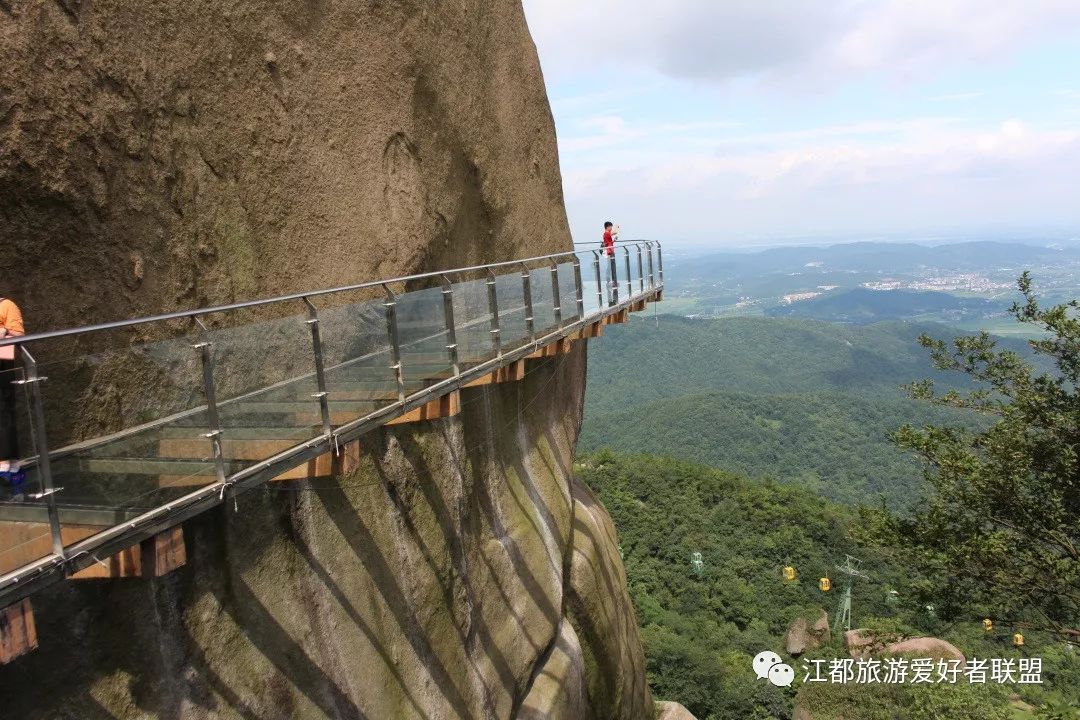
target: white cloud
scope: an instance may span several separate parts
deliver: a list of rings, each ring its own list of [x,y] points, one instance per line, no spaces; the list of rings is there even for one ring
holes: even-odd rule
[[[788,0],[592,0],[525,0],[527,16],[549,75],[559,77],[580,72],[582,68],[642,66],[673,77],[723,82],[746,77],[769,84],[827,86],[879,72],[900,80],[933,73],[944,64],[999,61],[1040,35],[1080,28],[1080,3],[1070,0],[840,0],[796,3]]]
[[[1073,200],[1080,183],[1080,108],[1069,108],[1080,95],[1070,71],[1080,55],[1058,40],[1080,37],[1080,2],[1073,0],[834,0],[823,2],[785,0],[523,0],[553,98],[568,211],[574,232],[590,240],[598,218],[615,215],[630,235],[738,240],[754,234],[787,235],[851,230],[871,233],[1049,223],[1080,226],[1080,205]],[[1054,48],[1061,58],[1048,58],[1046,48]]]
[[[1080,211],[1069,199],[1080,184],[1080,129],[1036,129],[1015,118],[990,129],[962,126],[948,119],[932,118],[907,122],[814,128],[800,133],[777,133],[775,143],[765,133],[732,138],[715,152],[665,152],[655,147],[626,147],[610,150],[591,167],[564,173],[574,231],[589,237],[589,225],[576,219],[613,214],[617,208],[631,215],[620,220],[632,234],[662,238],[697,233],[692,219],[705,212],[717,214],[711,230],[738,235],[749,232],[785,233],[795,229],[806,232],[908,230],[959,224],[1021,223],[1036,218],[1055,223],[1080,223]]]

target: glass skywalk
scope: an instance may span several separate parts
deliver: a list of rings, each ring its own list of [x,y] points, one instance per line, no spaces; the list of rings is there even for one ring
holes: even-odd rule
[[[55,581],[262,482],[331,474],[329,458],[344,443],[597,322],[659,296],[664,284],[660,243],[640,242],[619,245],[614,258],[589,250],[399,278],[0,341],[0,346],[15,345],[17,369],[0,380],[17,383],[26,485],[0,496],[0,608],[27,595],[40,583]]]

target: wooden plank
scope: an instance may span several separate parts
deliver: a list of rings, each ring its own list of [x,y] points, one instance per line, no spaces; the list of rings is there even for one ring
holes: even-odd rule
[[[526,356],[526,360],[554,357],[560,355],[569,351],[571,347],[571,341],[566,338],[562,338],[546,345]]]
[[[142,573],[142,577],[149,579],[163,576],[186,564],[186,550],[182,526],[176,526],[140,543]]]
[[[177,526],[156,535],[138,544],[127,548],[70,576],[70,580],[79,580],[121,578],[143,578],[148,579],[162,576],[186,564],[186,552],[182,526]]]
[[[340,454],[333,459],[333,473],[335,477],[340,477],[354,472],[359,468],[361,461],[361,448],[359,439],[355,439],[339,447]]]
[[[600,322],[593,322],[568,336],[567,339],[573,342],[595,338],[602,336],[604,325]]]
[[[603,318],[602,322],[606,325],[617,324],[621,324],[627,322],[628,318],[628,310],[624,308],[616,312]]]
[[[0,523],[0,574],[4,574],[52,554],[52,545],[50,531],[48,523],[5,521]],[[99,526],[64,524],[61,528],[61,537],[65,546],[80,541],[101,531],[103,527]]]
[[[101,579],[127,577],[140,577],[142,573],[142,560],[138,545],[126,548],[115,554],[91,565],[71,575],[68,579],[75,580]]]
[[[457,415],[460,411],[460,392],[455,390],[448,394],[435,399],[387,423],[389,425],[403,424],[421,421],[438,419]]]
[[[480,378],[469,383],[463,387],[474,387],[507,382],[514,382],[523,379],[525,375],[525,364],[523,359],[512,362],[505,366],[496,369]]]
[[[288,481],[320,477],[329,477],[332,473],[332,453],[325,453],[289,469],[270,479],[270,482]],[[158,477],[159,487],[196,487],[206,485],[217,480],[198,476],[162,475]],[[275,452],[256,459],[260,460],[271,457]],[[288,447],[295,446],[298,442],[291,442]]]
[[[38,647],[38,641],[31,603],[28,597],[19,602],[0,611],[0,665],[6,664]]]

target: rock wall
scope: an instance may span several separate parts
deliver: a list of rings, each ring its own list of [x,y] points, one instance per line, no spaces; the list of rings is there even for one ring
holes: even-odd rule
[[[31,329],[55,328],[279,293],[286,288],[324,287],[419,270],[438,269],[566,248],[569,241],[552,121],[536,54],[518,1],[484,0],[432,3],[415,0],[284,0],[169,3],[162,0],[3,0],[0,4],[0,235],[4,242],[0,293],[19,299]]]
[[[434,4],[418,0],[215,2],[0,0],[0,236],[4,244],[0,294],[18,299],[33,331],[569,248],[553,125],[534,48],[517,0],[468,0]],[[651,718],[641,648],[609,517],[571,473],[582,403],[586,351],[580,344],[570,354],[532,365],[525,381],[463,391],[464,412],[455,418],[381,430],[364,437],[359,467],[337,479],[273,484],[185,524],[188,565],[162,579],[65,582],[34,598],[41,648],[0,670],[4,717],[35,718]]]

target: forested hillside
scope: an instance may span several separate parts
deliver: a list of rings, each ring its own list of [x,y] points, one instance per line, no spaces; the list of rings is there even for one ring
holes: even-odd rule
[[[941,325],[892,322],[859,327],[809,320],[751,318],[691,319],[662,314],[657,324],[653,317],[633,316],[630,326],[607,328],[603,342],[590,347],[587,411],[591,416],[663,398],[695,394],[705,391],[729,390],[757,394],[841,391],[877,396],[901,397],[901,386],[932,374],[926,353],[915,342],[921,332],[950,337],[954,331]],[[1023,342],[1009,341],[1021,349]]]
[[[645,452],[688,459],[751,477],[769,477],[820,493],[831,500],[852,504],[883,496],[891,506],[898,507],[914,501],[922,477],[920,466],[907,454],[890,443],[887,436],[904,420],[920,426],[929,423],[973,423],[972,415],[935,407],[902,397],[833,392],[767,395],[722,391],[664,399],[588,418],[579,441],[580,451],[589,452],[605,447],[624,452]]]
[[[963,623],[942,623],[914,602],[908,590],[909,574],[887,556],[857,546],[851,539],[856,513],[804,489],[754,481],[671,458],[601,452],[580,458],[575,470],[597,493],[615,520],[631,593],[643,631],[650,685],[658,697],[677,698],[700,720],[792,718],[803,671],[800,662],[784,653],[784,632],[795,617],[834,613],[840,592],[822,593],[817,586],[819,576],[838,577],[834,567],[849,552],[860,556],[871,577],[853,586],[854,625],[898,638],[930,634],[945,638],[973,656],[1015,658],[1022,654],[1010,644],[1012,629],[984,633],[975,617]],[[817,720],[939,720],[981,720],[1032,717],[1024,708],[1053,700],[1069,703],[1080,701],[1080,656],[1033,632],[1023,653],[1042,658],[1046,669],[1044,686],[936,685],[927,690],[916,687],[817,687],[797,700]],[[783,690],[755,677],[750,662],[762,650],[774,650],[797,669],[796,684]],[[834,634],[834,643],[812,652],[806,657],[834,658],[847,656]],[[782,579],[782,567],[797,567],[798,578],[789,584]],[[699,572],[691,563],[692,553],[701,552],[703,563]],[[899,591],[899,603],[889,603],[889,590]],[[1019,692],[1019,701],[1009,708],[1009,694]]]
[[[910,400],[904,391],[906,384],[930,376],[943,387],[971,387],[963,374],[934,372],[926,351],[916,343],[920,332],[947,338],[957,333],[944,325],[891,322],[860,326],[783,318],[690,319],[664,315],[657,318],[633,315],[631,326],[610,326],[590,351],[586,413],[580,441],[583,453],[603,448],[668,454],[752,477],[770,477],[817,491],[839,502],[875,501],[883,495],[894,507],[917,501],[921,466],[888,439],[901,424],[978,423],[974,413],[945,410]],[[1025,341],[1004,338],[1002,345],[1030,355]]]

